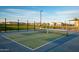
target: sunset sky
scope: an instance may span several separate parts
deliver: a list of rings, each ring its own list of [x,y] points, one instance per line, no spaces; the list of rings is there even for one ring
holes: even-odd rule
[[[79,19],[79,7],[77,6],[71,6],[73,7],[69,6],[0,6],[0,20],[5,19],[3,18],[7,18],[9,20],[18,21],[16,20],[21,19],[19,20],[24,22],[28,20],[30,21],[28,22],[33,22],[34,20],[38,22],[39,22],[40,18],[40,10],[43,10],[42,15],[42,22],[64,22],[66,20],[70,20],[76,17],[78,17]]]

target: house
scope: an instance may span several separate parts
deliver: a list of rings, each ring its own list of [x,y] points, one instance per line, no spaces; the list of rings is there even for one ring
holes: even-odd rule
[[[56,22],[50,22],[50,24],[49,22],[50,26],[55,26],[56,24]]]
[[[74,19],[70,21],[74,21],[74,26],[79,27],[79,19],[77,18]]]
[[[52,22],[51,21],[50,26],[63,26],[65,24],[61,22]]]

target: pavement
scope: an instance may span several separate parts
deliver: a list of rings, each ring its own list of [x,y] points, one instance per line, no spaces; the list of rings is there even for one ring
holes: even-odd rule
[[[79,52],[79,32],[78,35],[75,39],[74,37],[73,39],[68,41],[61,45],[58,46],[58,47],[48,50],[51,52]]]

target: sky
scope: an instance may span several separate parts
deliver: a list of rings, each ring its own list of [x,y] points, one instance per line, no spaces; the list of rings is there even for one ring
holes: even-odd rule
[[[79,6],[0,6],[0,20],[4,20],[4,18],[7,18],[7,21],[17,21],[18,19],[22,22],[26,22],[28,19],[29,22],[33,22],[34,21],[39,22],[40,20],[40,12],[42,9],[42,14],[41,12],[42,16],[42,19],[41,17],[42,22],[66,22],[64,21],[68,22],[68,20],[72,20],[74,18],[79,18]]]

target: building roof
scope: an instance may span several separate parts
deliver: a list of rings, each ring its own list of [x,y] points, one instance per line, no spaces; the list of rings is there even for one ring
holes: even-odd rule
[[[79,21],[79,19],[77,18],[72,19],[74,20],[69,20],[72,21]]]

